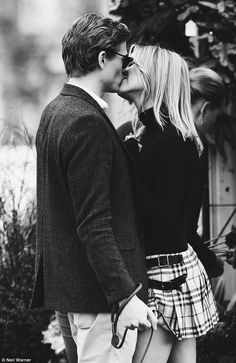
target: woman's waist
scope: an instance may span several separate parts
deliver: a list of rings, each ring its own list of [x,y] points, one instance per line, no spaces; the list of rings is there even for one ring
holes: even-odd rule
[[[173,234],[167,233],[163,235],[159,234],[155,235],[145,233],[145,245],[146,255],[159,255],[170,254],[181,253],[187,250],[187,240],[184,233],[177,234]]]

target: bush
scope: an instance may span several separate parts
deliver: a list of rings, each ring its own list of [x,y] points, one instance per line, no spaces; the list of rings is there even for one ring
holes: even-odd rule
[[[5,203],[0,197],[0,216],[1,226],[0,235],[1,239],[0,250],[0,265],[1,269],[0,280],[0,304],[1,308],[0,315],[0,351],[3,356],[28,357],[32,357],[39,349],[41,338],[41,331],[48,321],[48,316],[39,311],[29,311],[29,306],[33,283],[34,272],[35,238],[36,227],[35,218],[35,208],[33,204],[28,209],[23,221],[19,216],[17,210],[13,210],[8,214],[5,208]]]
[[[221,317],[221,321],[217,324],[215,328],[205,336],[199,338],[197,350],[198,352],[198,363],[236,363],[236,349],[235,345],[236,337],[236,314],[230,315],[227,314]]]
[[[28,189],[30,184],[35,175],[35,159],[31,157],[31,162],[27,161],[26,155],[32,154],[29,148],[15,147],[17,148],[7,148],[5,160],[2,156],[5,148],[2,148],[1,158],[0,187],[0,281],[0,357],[9,357],[30,358],[31,362],[38,363],[58,363],[60,357],[57,357],[51,349],[50,344],[42,344],[43,336],[42,331],[47,329],[52,313],[41,309],[30,310],[29,307],[33,289],[35,256],[36,224],[36,210],[34,198],[35,192],[32,188]],[[21,155],[23,160],[19,162]],[[31,173],[28,173],[30,168]],[[27,178],[30,178],[29,183]],[[6,161],[7,158],[11,159]]]
[[[224,280],[220,279],[216,288],[216,295],[218,302],[218,309],[220,317],[220,322],[206,335],[198,339],[197,350],[198,363],[236,363],[236,348],[235,344],[236,340],[236,292],[232,297],[228,304],[224,301]]]

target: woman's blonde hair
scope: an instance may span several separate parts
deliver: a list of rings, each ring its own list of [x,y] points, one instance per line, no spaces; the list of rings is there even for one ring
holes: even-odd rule
[[[152,102],[155,116],[157,122],[163,129],[168,119],[182,136],[184,139],[189,138],[194,138],[198,139],[198,135],[195,126],[191,109],[189,70],[187,64],[183,58],[176,53],[158,46],[144,45],[133,45],[130,51],[138,70],[138,74],[143,85],[141,104],[139,112],[143,111],[148,100]],[[143,132],[144,127],[140,127],[140,123],[135,122],[133,126],[137,137]]]

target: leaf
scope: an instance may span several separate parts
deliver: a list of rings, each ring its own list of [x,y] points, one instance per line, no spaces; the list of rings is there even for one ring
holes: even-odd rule
[[[231,43],[227,43],[226,46],[227,52],[228,54],[232,54],[235,55],[236,53],[236,45]]]
[[[199,11],[199,7],[196,5],[190,7],[190,11],[191,13],[195,13]]]
[[[186,10],[177,16],[177,19],[180,21],[184,21],[190,14],[190,8],[187,8]]]
[[[199,5],[200,4],[204,6],[208,7],[212,9],[217,10],[217,4],[215,4],[205,1],[199,1]]]
[[[218,11],[219,13],[223,13],[225,10],[225,2],[224,1],[220,1],[217,5]]]

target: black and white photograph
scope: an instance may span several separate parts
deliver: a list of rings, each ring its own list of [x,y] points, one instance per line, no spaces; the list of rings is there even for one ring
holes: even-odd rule
[[[0,0],[0,307],[0,362],[59,363],[236,363],[236,15],[236,2],[232,0]]]

